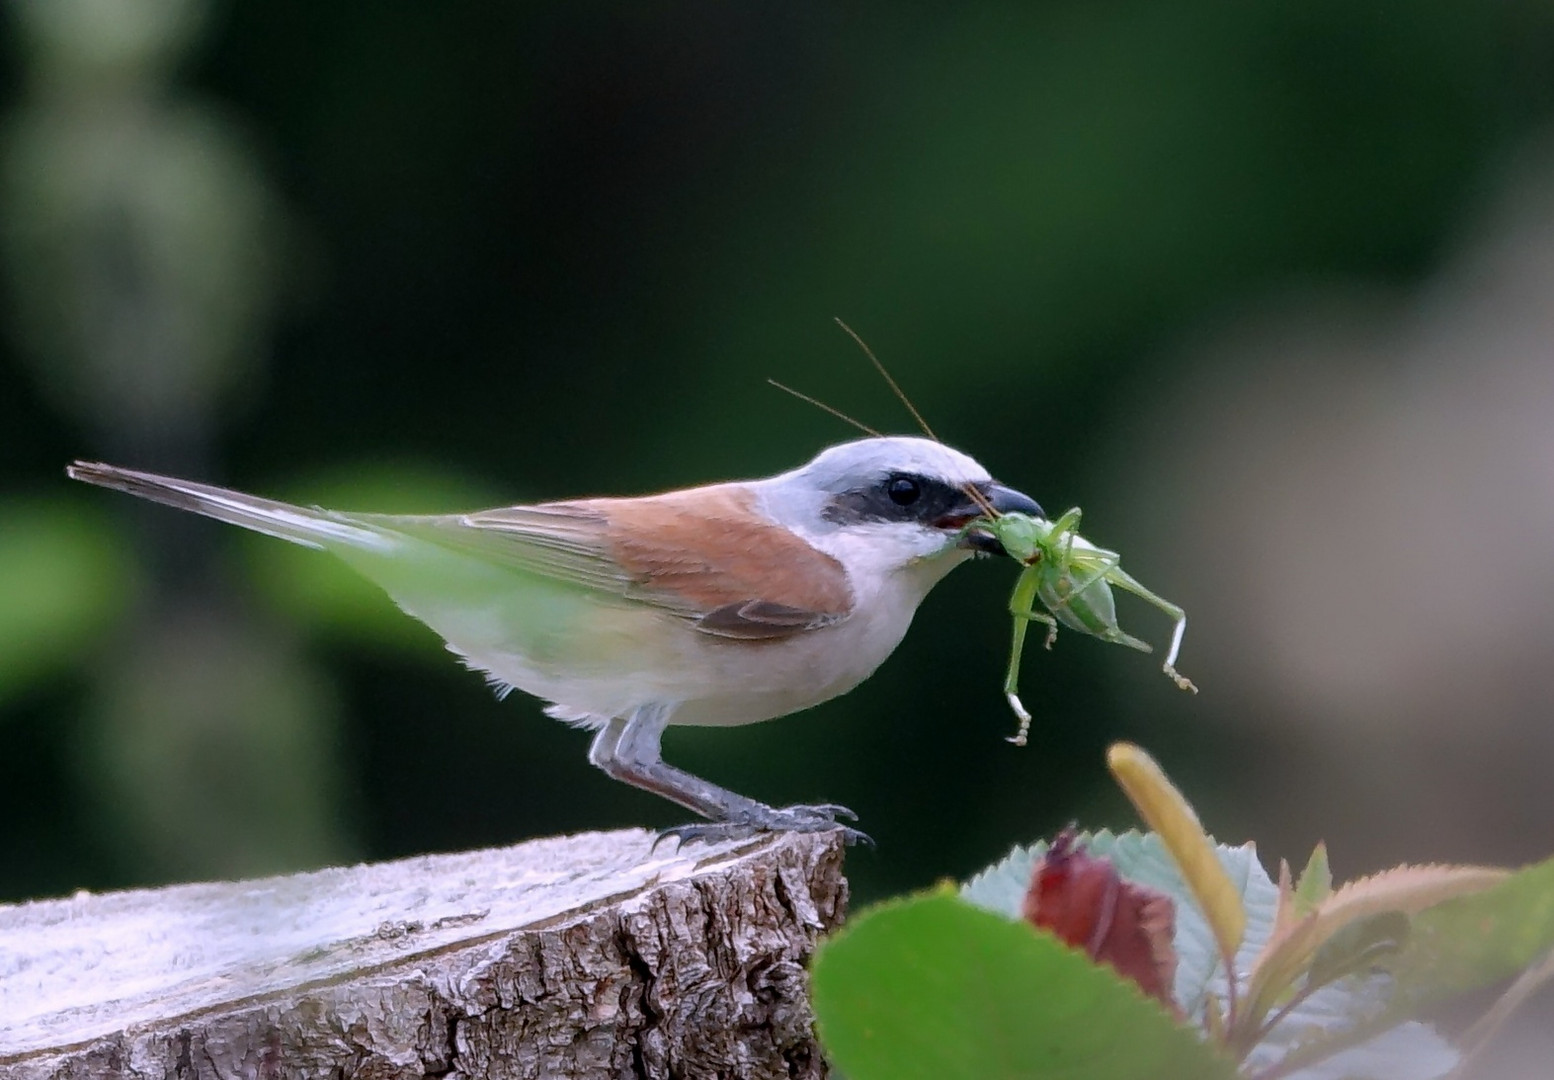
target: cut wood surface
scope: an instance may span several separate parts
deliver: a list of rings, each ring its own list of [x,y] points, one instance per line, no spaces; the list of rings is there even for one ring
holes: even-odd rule
[[[847,901],[839,834],[789,834],[721,844],[652,845],[652,833],[632,830],[539,840],[512,847],[341,868],[251,881],[185,885],[0,906],[0,1078],[351,1078],[824,1077],[805,991],[804,963],[818,936],[841,921]]]

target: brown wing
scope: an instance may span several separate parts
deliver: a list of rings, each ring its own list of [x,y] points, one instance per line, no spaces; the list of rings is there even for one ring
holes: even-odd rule
[[[838,622],[851,614],[853,596],[841,563],[756,512],[750,491],[738,485],[719,485],[635,499],[591,499],[485,511],[458,518],[464,526],[517,542],[513,554],[530,568],[658,606],[695,621],[697,628],[715,635],[751,639],[782,637]]]

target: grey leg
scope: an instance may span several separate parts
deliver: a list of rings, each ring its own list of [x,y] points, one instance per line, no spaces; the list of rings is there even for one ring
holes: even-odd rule
[[[708,819],[708,824],[695,823],[662,830],[660,838],[673,836],[681,841],[695,839],[713,840],[750,835],[764,831],[821,831],[841,828],[848,843],[873,842],[862,832],[837,823],[838,816],[856,821],[856,816],[844,807],[833,805],[797,805],[779,809],[745,797],[665,763],[661,756],[661,738],[671,711],[664,706],[652,705],[640,708],[624,718],[613,719],[597,733],[589,751],[590,762],[615,779],[661,796]]]

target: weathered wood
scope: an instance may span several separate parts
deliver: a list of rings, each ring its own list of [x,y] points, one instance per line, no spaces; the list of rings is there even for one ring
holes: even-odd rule
[[[847,897],[838,834],[788,835],[651,852],[651,834],[636,830],[541,840],[509,848],[419,858],[244,882],[188,885],[0,907],[0,1076],[8,1080],[71,1078],[411,1078],[824,1077],[805,993],[803,964],[820,933],[841,921]]]

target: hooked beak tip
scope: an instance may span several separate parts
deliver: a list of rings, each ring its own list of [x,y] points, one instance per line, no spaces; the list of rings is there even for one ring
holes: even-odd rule
[[[1004,486],[996,482],[990,482],[982,492],[988,502],[997,513],[1018,513],[1036,517],[1045,518],[1045,512],[1035,500],[1019,491]]]

